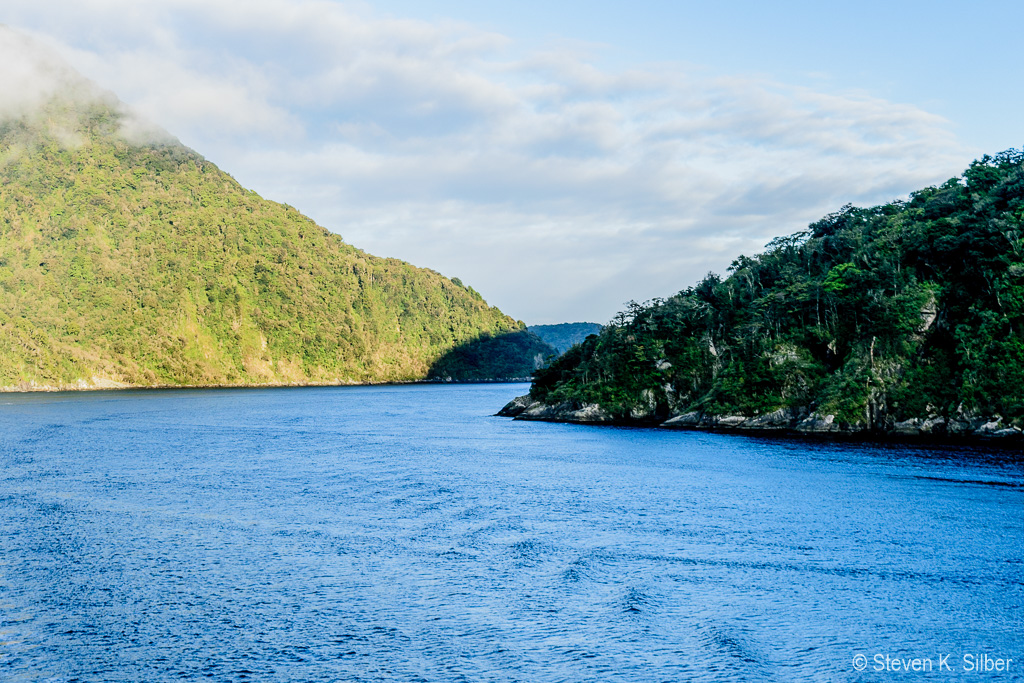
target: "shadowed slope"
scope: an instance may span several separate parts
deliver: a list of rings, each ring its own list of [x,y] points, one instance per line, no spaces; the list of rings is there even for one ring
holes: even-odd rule
[[[431,367],[428,376],[433,379],[457,381],[525,379],[530,377],[549,360],[557,355],[557,350],[545,342],[535,334],[525,329],[496,335],[485,335],[477,339],[457,346],[440,357]]]

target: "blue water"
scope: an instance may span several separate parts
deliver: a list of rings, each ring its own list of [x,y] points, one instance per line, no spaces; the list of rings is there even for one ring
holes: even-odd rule
[[[890,680],[899,674],[873,671],[876,655],[947,661],[954,671],[931,674],[948,681],[960,677],[965,652],[1013,659],[1003,680],[1024,679],[1024,461],[1018,453],[986,449],[865,445],[523,422],[489,416],[526,385],[422,386],[0,395],[0,681],[759,681]],[[864,674],[852,666],[858,653],[870,658]]]

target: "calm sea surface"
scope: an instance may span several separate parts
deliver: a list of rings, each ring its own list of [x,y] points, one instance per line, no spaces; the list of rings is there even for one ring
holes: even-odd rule
[[[0,396],[0,681],[786,681],[918,679],[923,673],[892,673],[892,660],[930,659],[933,679],[1024,679],[1024,461],[1020,454],[988,449],[864,445],[522,422],[490,416],[526,385],[424,386],[303,389],[143,391]],[[965,672],[965,656],[1011,659],[1009,674]]]

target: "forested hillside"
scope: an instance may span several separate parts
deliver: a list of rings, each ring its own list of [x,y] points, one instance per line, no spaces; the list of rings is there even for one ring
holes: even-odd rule
[[[913,193],[909,199],[870,208],[847,206],[795,234],[774,240],[762,255],[735,259],[725,279],[713,274],[668,299],[632,305],[609,326],[537,374],[530,398],[551,405],[597,404],[607,415],[622,419],[662,420],[670,416],[689,414],[707,422],[709,416],[785,416],[778,423],[806,416],[855,429],[887,430],[900,423],[942,425],[988,419],[989,428],[1009,430],[1024,425],[1024,152],[1012,150],[974,162],[959,178]]]
[[[87,386],[115,382],[136,385],[225,384],[405,380],[425,377],[432,363],[454,347],[482,336],[521,329],[523,325],[487,305],[479,294],[432,271],[361,252],[290,207],[262,199],[200,156],[164,135],[159,142],[140,142],[117,99],[77,80],[40,107],[6,115],[0,121],[0,386]]]

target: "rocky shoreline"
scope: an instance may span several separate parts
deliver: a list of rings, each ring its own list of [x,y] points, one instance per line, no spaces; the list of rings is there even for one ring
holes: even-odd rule
[[[997,441],[1002,444],[1024,444],[1021,429],[1005,423],[1000,416],[979,417],[960,414],[950,419],[937,415],[886,423],[883,428],[870,429],[862,423],[846,423],[837,421],[833,415],[824,415],[807,410],[781,409],[774,412],[755,416],[731,415],[711,415],[696,411],[673,415],[665,419],[643,411],[627,417],[615,417],[596,404],[581,405],[569,403],[550,405],[534,400],[527,395],[512,399],[496,415],[525,420],[594,424],[651,426],[660,428],[759,434],[768,433],[793,435],[850,437],[864,439],[891,438],[918,438]]]

